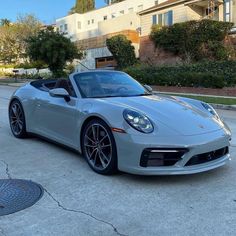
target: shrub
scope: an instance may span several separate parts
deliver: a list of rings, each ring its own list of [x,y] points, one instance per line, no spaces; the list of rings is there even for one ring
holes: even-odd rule
[[[83,54],[70,39],[65,37],[61,34],[59,32],[55,32],[50,26],[46,30],[42,30],[35,36],[30,37],[27,41],[27,54],[32,61],[41,61],[46,64],[47,64],[49,68],[52,72],[54,77],[60,77],[64,75],[63,70],[67,62],[71,62],[75,59],[82,59]]]
[[[199,21],[190,21],[181,23],[177,23],[171,26],[165,26],[161,28],[158,26],[154,26],[150,35],[150,39],[154,42],[155,46],[178,55],[184,59],[189,58],[196,61],[208,58],[220,60],[224,60],[229,58],[230,50],[225,46],[223,42],[233,26],[233,23],[215,21],[209,20],[203,20]]]
[[[132,42],[125,37],[127,36],[121,35],[117,35],[107,39],[106,43],[108,48],[113,55],[115,59],[117,62],[119,68],[123,68],[134,65],[136,62],[135,49],[132,45]]]
[[[167,66],[155,67],[144,65],[138,65],[131,67],[126,68],[123,70],[143,84],[155,85],[164,86],[179,86],[196,87],[217,88],[221,88],[225,86],[236,86],[236,61],[220,61],[218,62],[209,61],[187,65],[173,66]]]
[[[48,66],[44,63],[40,61],[34,61],[30,63],[26,62],[27,63],[21,63],[14,66],[14,68],[19,68],[30,69],[34,68],[39,69],[47,68]]]

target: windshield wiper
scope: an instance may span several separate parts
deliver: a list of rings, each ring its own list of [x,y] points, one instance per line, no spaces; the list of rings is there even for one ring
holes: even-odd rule
[[[91,97],[89,98],[105,98],[116,97],[120,97],[116,95],[105,95],[107,96],[103,96]]]
[[[108,95],[102,96],[92,97],[90,97],[95,99],[96,98],[105,98],[120,97],[131,97],[146,96],[150,96],[154,94],[148,93],[144,93],[146,94],[142,94],[128,95]]]
[[[140,94],[136,96],[150,96],[154,94],[150,93],[147,93],[145,94]]]

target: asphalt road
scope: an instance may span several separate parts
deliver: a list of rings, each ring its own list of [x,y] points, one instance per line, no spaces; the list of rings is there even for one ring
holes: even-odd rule
[[[15,88],[0,86],[0,161],[0,180],[8,177],[31,180],[40,183],[46,191],[42,199],[34,206],[25,210],[11,215],[0,217],[0,235],[6,236],[55,236],[70,236],[99,235],[103,236],[122,235],[146,236],[181,235],[193,236],[198,235],[220,235],[236,235],[236,112],[224,111],[219,112],[231,128],[235,136],[232,141],[232,161],[227,165],[214,171],[188,176],[163,176],[149,177],[137,176],[121,173],[115,176],[106,177],[98,175],[91,171],[82,157],[77,154],[55,145],[36,138],[21,140],[15,139],[10,132],[7,115],[8,100]]]

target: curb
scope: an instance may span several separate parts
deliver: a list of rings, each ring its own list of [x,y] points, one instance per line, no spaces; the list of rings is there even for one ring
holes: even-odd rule
[[[175,94],[179,96],[185,95],[196,96],[206,97],[221,98],[225,98],[236,99],[236,96],[225,96],[219,95],[221,96],[217,95],[202,94],[188,93],[182,93],[176,92],[178,93],[174,92],[154,92],[157,93],[169,95],[171,95]]]
[[[210,104],[213,108],[218,109],[227,110],[236,111],[236,105],[229,105],[215,104]]]
[[[236,105],[231,105],[215,104],[211,103],[210,105],[214,108],[217,109],[228,110],[232,111],[236,111]],[[170,94],[162,92],[158,92],[154,91],[153,93],[154,95],[163,94],[170,95]],[[177,94],[177,93],[175,94],[180,96],[185,94]]]
[[[16,83],[18,84],[10,83],[0,83],[1,87],[2,86],[16,87],[17,88],[22,86],[26,84],[27,83]]]

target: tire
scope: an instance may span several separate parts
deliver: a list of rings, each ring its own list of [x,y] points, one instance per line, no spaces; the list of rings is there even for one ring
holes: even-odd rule
[[[9,111],[9,121],[12,133],[16,138],[20,138],[20,139],[28,137],[27,136],[26,127],[25,116],[23,108],[21,104],[18,100],[12,100],[14,101],[10,104]]]
[[[83,130],[81,143],[83,155],[85,156],[86,160],[91,168],[93,170],[97,173],[104,175],[111,175],[117,173],[117,152],[115,140],[111,131],[108,125],[103,121],[99,119],[94,119],[87,124]]]

